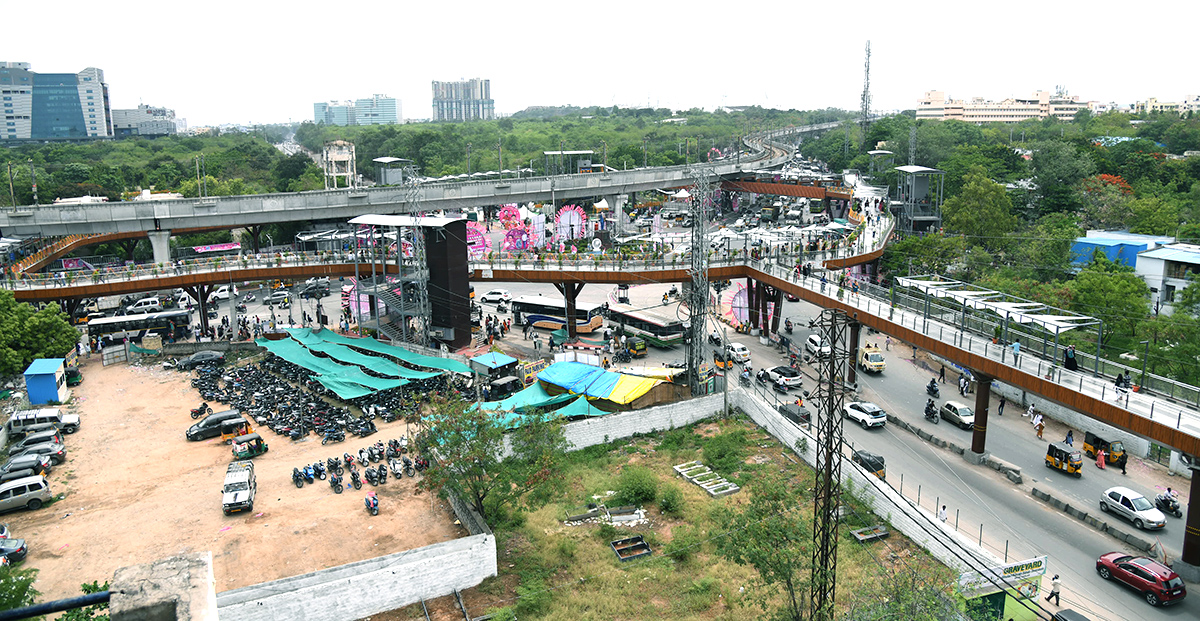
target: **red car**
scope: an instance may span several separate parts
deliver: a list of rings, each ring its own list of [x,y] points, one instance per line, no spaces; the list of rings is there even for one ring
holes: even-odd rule
[[[1119,552],[1112,552],[1102,556],[1097,560],[1096,567],[1098,574],[1106,580],[1115,579],[1140,592],[1148,603],[1153,606],[1174,604],[1183,601],[1186,596],[1186,587],[1178,574],[1158,561],[1145,557],[1135,557]]]

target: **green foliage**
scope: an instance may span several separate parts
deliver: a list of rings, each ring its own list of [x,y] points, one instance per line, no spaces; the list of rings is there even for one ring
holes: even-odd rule
[[[1076,188],[1079,183],[1094,172],[1095,165],[1090,155],[1077,149],[1071,144],[1056,140],[1035,143],[1030,164],[1038,194],[1038,215],[1049,213],[1074,210],[1079,203]]]
[[[9,610],[32,605],[40,593],[32,586],[37,578],[38,569],[6,565],[0,567],[0,610]]]
[[[665,432],[657,449],[671,451],[695,447],[697,438],[690,427],[684,427]]]
[[[992,181],[982,166],[973,166],[964,178],[964,185],[960,193],[943,204],[944,225],[949,232],[966,234],[968,243],[982,246],[991,251],[1002,249],[1006,244],[1006,236],[1016,228],[1017,219],[1011,212],[1011,202],[1003,186]]]
[[[517,588],[516,593],[517,597],[516,612],[520,617],[527,617],[539,615],[548,612],[552,597],[552,592],[548,590],[545,584],[541,579],[531,578],[525,578]]]
[[[621,532],[615,527],[607,523],[601,523],[596,532],[596,537],[602,541],[607,543],[621,538]]]
[[[965,240],[957,236],[948,237],[937,232],[920,236],[910,236],[888,245],[882,258],[883,271],[891,276],[902,276],[911,274],[946,273],[949,266],[962,258],[965,247]]]
[[[663,513],[669,515],[676,517],[681,516],[684,508],[684,501],[682,492],[679,487],[673,484],[667,484],[663,486],[659,499],[659,506]]]
[[[109,621],[109,616],[107,613],[109,606],[108,602],[80,608],[77,608],[66,611],[59,617],[59,621]],[[84,594],[91,594],[101,592],[108,590],[109,586],[108,582],[101,584],[96,581],[89,583],[85,583],[81,585],[81,589]]]
[[[618,505],[640,505],[654,502],[658,494],[658,480],[656,474],[647,468],[639,466],[629,466],[624,469],[617,483],[615,496],[611,504]]]
[[[1179,210],[1176,204],[1154,197],[1136,199],[1131,203],[1132,219],[1129,226],[1130,232],[1134,233],[1156,235],[1169,235],[1175,233],[1179,223]]]
[[[1072,310],[1103,319],[1107,327],[1132,335],[1137,324],[1146,316],[1149,306],[1148,297],[1149,291],[1145,281],[1135,274],[1133,268],[1120,265],[1109,260],[1101,253],[1097,252],[1089,265],[1082,269],[1070,286],[1073,293]]]
[[[744,429],[737,429],[713,436],[704,442],[703,455],[704,463],[716,472],[727,476],[741,469],[746,455],[746,447],[748,443],[747,435]]]
[[[699,552],[704,538],[703,533],[699,528],[688,525],[682,525],[672,529],[672,540],[664,546],[663,553],[669,558],[681,563],[685,563],[689,561]]]
[[[57,304],[50,304],[39,310],[27,303],[17,303],[13,291],[3,288],[0,292],[0,376],[11,376],[23,372],[34,359],[63,357],[74,348],[81,335],[69,322]]]

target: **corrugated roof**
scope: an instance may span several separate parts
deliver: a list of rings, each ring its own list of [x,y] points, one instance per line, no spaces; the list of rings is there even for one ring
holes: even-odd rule
[[[1200,264],[1200,246],[1188,244],[1174,244],[1169,246],[1165,246],[1139,253],[1138,257],[1143,257],[1174,261]]]
[[[59,367],[64,364],[65,359],[61,358],[52,358],[48,359],[35,359],[26,370],[24,375],[38,375],[55,373]]]
[[[404,215],[365,214],[354,218],[348,221],[352,224],[360,224],[401,227],[421,226],[426,227],[442,227],[457,221],[465,221],[465,218],[432,217],[416,217]]]
[[[925,173],[933,174],[934,173],[942,174],[945,172],[940,170],[921,166],[908,165],[904,166],[895,167],[895,170],[906,173],[914,174]]]

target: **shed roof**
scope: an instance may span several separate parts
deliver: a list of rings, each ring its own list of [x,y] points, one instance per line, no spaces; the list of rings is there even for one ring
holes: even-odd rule
[[[895,170],[906,173],[913,174],[944,174],[944,171],[932,168],[922,166],[910,165],[902,166],[895,167]]]
[[[1139,253],[1139,257],[1143,257],[1174,261],[1186,263],[1200,264],[1200,246],[1189,244],[1172,244]]]
[[[470,359],[471,362],[480,364],[489,369],[493,369],[505,366],[514,363],[517,359],[498,352],[490,352]]]
[[[65,359],[63,358],[35,359],[26,370],[24,375],[36,375],[56,373],[59,367],[63,366]]]

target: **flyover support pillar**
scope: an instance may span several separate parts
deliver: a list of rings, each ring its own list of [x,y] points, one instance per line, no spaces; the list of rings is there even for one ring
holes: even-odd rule
[[[154,262],[158,264],[168,264],[171,262],[169,241],[172,233],[168,230],[156,230],[147,232],[152,248]]]
[[[564,318],[568,341],[574,341],[577,336],[576,303],[577,296],[584,286],[584,283],[555,283],[555,287],[564,295],[565,307]]]
[[[976,385],[975,414],[971,451],[977,457],[982,457],[986,451],[986,434],[990,397],[990,386],[994,378],[975,372],[977,378]]]
[[[847,384],[851,386],[855,385],[857,381],[857,362],[859,354],[859,347],[862,323],[858,322],[855,314],[855,320],[850,323],[849,351],[850,359],[847,368]]]
[[[1191,468],[1191,481],[1185,526],[1183,546],[1180,559],[1173,564],[1173,569],[1186,580],[1193,582],[1200,581],[1200,508],[1195,500],[1200,497],[1200,466],[1193,457]]]
[[[747,334],[750,329],[757,328],[759,324],[759,308],[757,302],[757,284],[753,279],[747,278],[746,288],[747,294]]]

